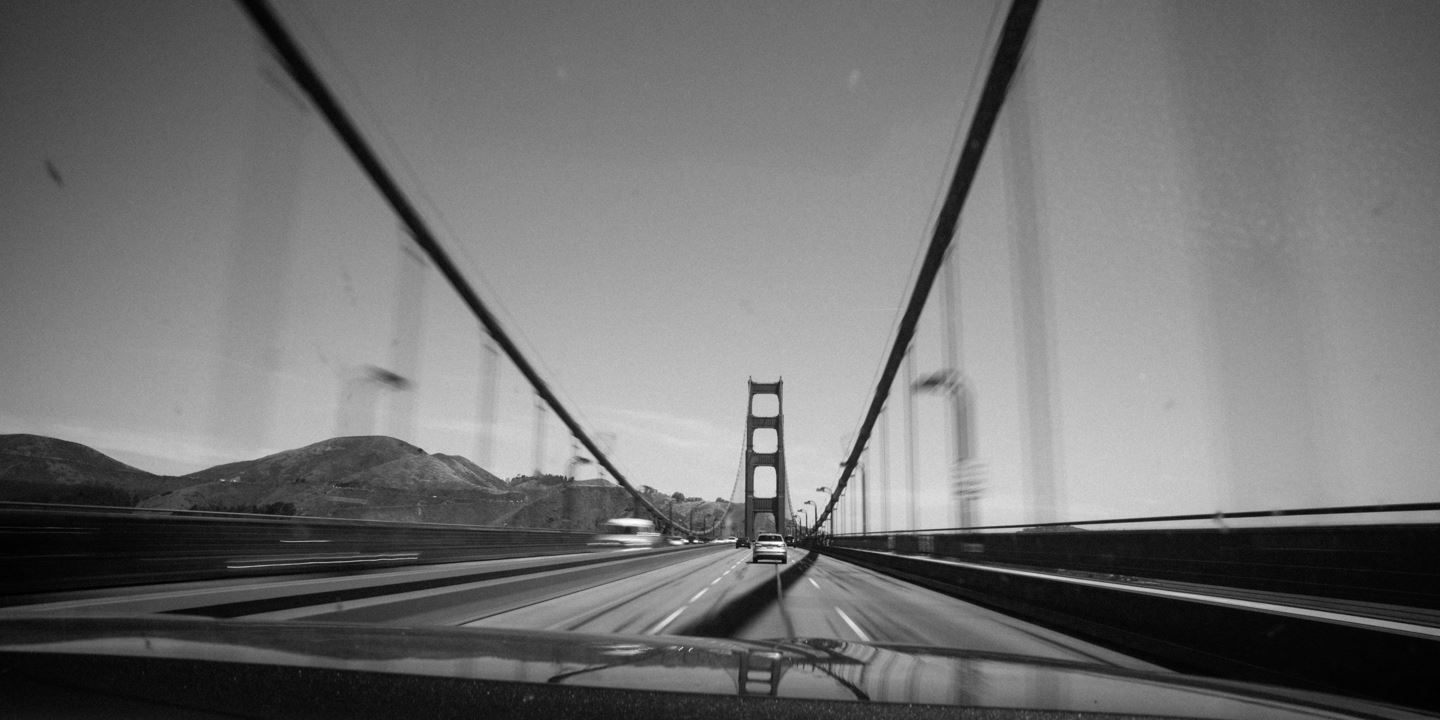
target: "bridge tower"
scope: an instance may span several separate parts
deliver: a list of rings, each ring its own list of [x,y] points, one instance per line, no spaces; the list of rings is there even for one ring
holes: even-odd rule
[[[752,539],[760,532],[778,532],[784,534],[788,519],[786,498],[787,490],[783,449],[782,379],[772,383],[760,383],[748,380],[749,392],[745,449],[745,500],[743,537]],[[767,469],[765,474],[774,478],[774,493],[772,497],[756,497],[756,477],[758,469]],[[756,396],[774,396],[775,415],[756,415]],[[757,450],[757,435],[762,437],[762,450]],[[766,514],[773,520],[773,525],[764,521]],[[760,490],[768,490],[768,482]],[[773,444],[769,441],[773,429]]]

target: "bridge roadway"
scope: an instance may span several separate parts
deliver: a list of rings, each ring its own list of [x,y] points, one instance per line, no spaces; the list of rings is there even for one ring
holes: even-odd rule
[[[724,546],[724,551],[708,552],[619,581],[462,623],[470,626],[632,634],[719,634],[740,639],[763,640],[790,637],[813,637],[948,647],[1150,669],[1158,668],[1111,651],[833,558],[791,549],[792,565],[749,563],[750,552]],[[733,623],[718,618],[736,605],[746,608]],[[756,594],[778,602],[754,602]]]
[[[647,635],[693,635],[757,640],[810,637],[936,646],[1106,664],[1137,669],[1158,669],[1150,664],[836,559],[792,548],[790,564],[751,564],[749,551],[714,544],[652,551],[611,551],[597,564],[597,553],[386,569],[363,573],[202,582],[51,595],[9,608],[19,612],[166,613],[249,619],[485,627]]]

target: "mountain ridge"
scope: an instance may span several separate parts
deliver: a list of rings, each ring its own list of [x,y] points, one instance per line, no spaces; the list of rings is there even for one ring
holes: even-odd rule
[[[179,476],[159,476],[125,464],[83,444],[37,435],[0,435],[0,500],[117,506],[180,510],[215,510],[303,516],[449,523],[594,531],[608,518],[644,515],[643,509],[625,489],[601,478],[577,481],[556,475],[518,476],[506,481],[462,456],[431,452],[389,436],[349,436],[332,438],[257,458],[226,463]],[[647,486],[643,491],[655,507],[669,508],[677,520],[708,527],[728,510],[728,503],[673,498]]]

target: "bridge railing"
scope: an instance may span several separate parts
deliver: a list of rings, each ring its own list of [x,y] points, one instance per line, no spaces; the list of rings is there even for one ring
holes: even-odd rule
[[[913,534],[834,538],[822,552],[1181,672],[1302,688],[1435,710],[1440,709],[1440,694],[1430,676],[1440,659],[1440,611],[1434,609],[1434,552],[1426,551],[1412,565],[1367,567],[1375,557],[1393,557],[1393,553],[1366,554],[1370,543],[1415,542],[1435,546],[1437,525],[1397,527],[1349,526],[1289,534],[1271,529],[1225,535],[1192,531],[1158,531],[1152,534],[1119,531],[941,535]],[[1371,600],[1330,597],[1238,588],[1255,577],[1237,577],[1215,567],[1244,561],[1261,575],[1291,565],[1301,576],[1282,580],[1285,589],[1327,593],[1324,583],[1337,581]],[[1081,551],[1089,559],[1133,553],[1146,564],[1144,576],[1115,574],[1116,567],[1074,562]],[[1201,568],[1206,584],[1156,579],[1171,564]],[[1325,558],[1330,537],[1361,544],[1345,561]],[[862,544],[886,548],[890,543],[930,553],[858,549]],[[1217,579],[1236,582],[1231,588],[1212,584]],[[1088,571],[1062,569],[1064,565],[1090,567]],[[1418,606],[1386,605],[1373,598]]]
[[[1435,710],[1440,708],[1440,696],[1428,675],[1440,657],[1440,503],[1339,507],[1208,515],[1188,515],[1015,526],[824,535],[814,539],[821,552],[1180,671],[1254,682],[1287,685]]]
[[[367,568],[587,552],[593,533],[364,520],[281,517],[227,513],[0,503],[0,520],[5,526],[0,572],[5,579],[3,595],[10,596],[91,588],[110,588],[128,585],[341,570],[355,571]]]
[[[1237,588],[1440,611],[1440,522],[1433,518],[1440,505],[1431,503],[1379,508],[1338,508],[1239,514],[1235,516],[1178,516],[1019,527],[1009,526],[969,530],[939,530],[840,535],[824,539],[830,547],[906,554],[1126,579],[1175,581],[1220,588]],[[1353,517],[1354,523],[1243,527],[1244,519],[1287,517]],[[1402,521],[1406,517],[1430,516],[1428,522]],[[1210,527],[1179,527],[1187,523],[1202,523]]]

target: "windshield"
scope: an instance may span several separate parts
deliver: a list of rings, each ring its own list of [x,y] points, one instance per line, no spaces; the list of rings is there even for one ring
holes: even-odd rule
[[[14,624],[7,654],[139,652],[157,630],[118,619],[177,624],[161,645],[192,661],[209,653],[300,665],[378,626],[530,638],[444,656],[487,679],[699,693],[1056,709],[1099,696],[1055,667],[1165,682],[1237,682],[1440,712],[1425,671],[1439,665],[1440,374],[1440,49],[1436,3],[1106,2],[457,3],[175,0],[142,3],[11,0],[0,5],[0,523],[7,537],[0,621],[115,616],[74,645]],[[321,627],[306,647],[245,640],[244,624]],[[393,667],[430,668],[418,643]],[[1183,701],[1116,711],[1202,711]]]

